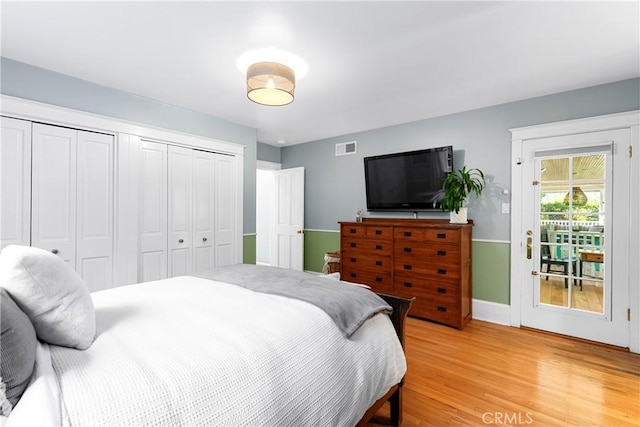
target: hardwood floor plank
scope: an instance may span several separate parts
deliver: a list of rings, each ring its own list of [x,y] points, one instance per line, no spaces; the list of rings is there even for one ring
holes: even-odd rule
[[[527,329],[514,328],[473,320],[463,331],[410,317],[407,322],[405,351],[407,355],[408,367],[404,389],[404,426],[486,425],[581,426],[640,426],[640,355],[630,353],[625,350]],[[388,416],[388,408],[383,408],[371,426],[380,425]]]

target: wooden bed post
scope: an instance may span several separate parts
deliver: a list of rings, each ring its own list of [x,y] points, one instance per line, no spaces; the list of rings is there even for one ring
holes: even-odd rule
[[[382,398],[377,401],[367,410],[362,419],[358,422],[357,426],[366,426],[369,421],[387,400],[390,404],[390,424],[394,426],[399,426],[402,421],[402,390],[404,378],[399,383],[393,386]],[[377,294],[382,298],[392,307],[393,311],[390,317],[395,330],[401,344],[404,350],[405,334],[405,322],[408,311],[415,298],[407,298],[384,294]]]

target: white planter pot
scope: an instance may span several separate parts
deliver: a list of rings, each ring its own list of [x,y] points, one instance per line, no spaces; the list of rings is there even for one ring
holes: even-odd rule
[[[460,209],[457,213],[453,211],[450,212],[450,223],[465,224],[468,222],[467,219],[467,212],[468,208],[466,207],[461,207]]]

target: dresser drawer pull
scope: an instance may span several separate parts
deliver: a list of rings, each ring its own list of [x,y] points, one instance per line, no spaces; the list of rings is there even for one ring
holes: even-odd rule
[[[412,270],[412,265],[405,265],[402,267],[406,270]]]
[[[376,245],[375,246],[375,250],[382,250],[383,248],[383,246],[378,244]]]
[[[410,288],[414,285],[410,282],[403,282],[403,286]]]
[[[445,269],[437,269],[437,273],[441,275],[445,275],[447,274],[447,270]]]
[[[355,248],[357,247],[357,243],[353,242],[351,242],[350,245],[351,248]]]
[[[446,251],[444,250],[438,250],[437,252],[437,256],[446,256]]]
[[[410,253],[412,252],[412,248],[410,247],[405,247],[404,250],[405,253]]]
[[[441,239],[445,239],[446,237],[446,233],[437,233],[437,238]]]
[[[405,237],[410,237],[412,236],[412,232],[410,231],[405,231],[404,234]]]
[[[446,288],[438,287],[437,290],[437,292],[441,294],[445,294],[447,293],[447,289]]]
[[[357,276],[357,274],[352,272],[351,274],[350,272],[350,277],[352,278],[356,278]]]
[[[376,276],[375,279],[376,282],[381,282],[383,281],[382,277],[380,277]]]
[[[354,263],[357,262],[357,258],[355,257],[351,257],[350,260],[350,262]]]
[[[382,231],[383,230],[375,230],[375,234],[378,235],[384,234],[382,232]]]
[[[350,233],[354,234],[357,233],[357,229],[353,228],[351,228],[350,231]]]
[[[376,266],[382,266],[382,261],[378,260],[376,260],[375,263]]]
[[[439,305],[438,307],[437,305],[437,311],[442,312],[446,312],[447,310],[446,306]]]

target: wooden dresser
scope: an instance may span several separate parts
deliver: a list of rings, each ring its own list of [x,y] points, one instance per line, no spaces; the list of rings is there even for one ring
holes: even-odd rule
[[[472,317],[471,251],[472,221],[467,224],[450,224],[447,219],[414,219],[366,218],[361,222],[340,222],[341,240],[341,280],[367,284],[376,292],[416,298],[408,315],[434,321],[461,329]]]

